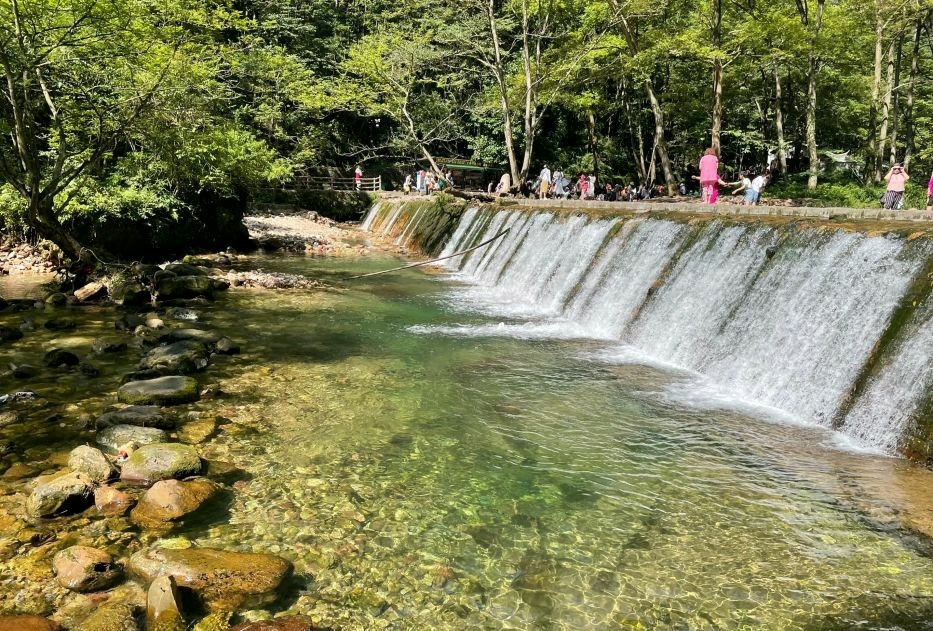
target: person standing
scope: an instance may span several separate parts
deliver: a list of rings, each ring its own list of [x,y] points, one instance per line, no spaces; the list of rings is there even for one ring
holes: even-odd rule
[[[895,163],[888,172],[884,178],[887,183],[887,190],[885,195],[882,200],[884,209],[898,209],[903,198],[906,182],[910,179],[901,163]]]
[[[425,194],[425,171],[422,169],[418,169],[416,176],[416,191],[420,194]]]
[[[752,180],[750,187],[753,195],[750,205],[758,205],[763,189],[767,186],[769,179],[769,173],[765,171]]]
[[[547,198],[551,183],[551,172],[547,164],[545,164],[539,175],[539,198],[543,200]]]
[[[362,172],[361,166],[358,165],[355,170],[354,175],[354,179],[356,191],[361,189],[363,170]]]
[[[718,191],[719,179],[718,172],[719,160],[715,150],[711,147],[705,151],[703,156],[699,162],[699,169],[700,171],[699,180],[702,192],[701,197],[701,201],[708,204],[715,204],[718,196]]]
[[[928,211],[933,211],[933,173],[931,173],[931,177],[928,186],[928,197],[926,209]]]
[[[410,194],[412,186],[412,179],[411,174],[406,174],[405,179],[403,184],[403,188],[405,195]]]

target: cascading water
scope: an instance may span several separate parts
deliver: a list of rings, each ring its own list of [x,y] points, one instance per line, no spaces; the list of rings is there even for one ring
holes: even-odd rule
[[[892,451],[909,419],[933,381],[933,371],[925,361],[933,352],[933,306],[903,329],[911,342],[899,341],[853,406],[847,398],[874,353],[887,325],[928,256],[908,247],[907,239],[811,228],[791,230],[759,225],[728,225],[719,221],[698,224],[651,218],[609,219],[551,213],[470,208],[465,212],[443,251],[451,253],[490,238],[507,228],[511,232],[488,247],[447,261],[445,266],[476,289],[461,291],[467,306],[502,317],[547,318],[588,337],[620,341],[657,360],[694,370],[740,398],[783,410],[798,418],[829,427],[848,408],[841,429],[867,447]],[[384,233],[400,218],[394,210],[381,209],[386,217]]]

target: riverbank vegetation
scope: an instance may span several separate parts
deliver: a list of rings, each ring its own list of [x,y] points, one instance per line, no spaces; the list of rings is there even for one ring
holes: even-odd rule
[[[247,202],[260,192],[301,175],[331,169],[350,173],[358,163],[368,174],[411,169],[417,163],[437,168],[449,157],[468,159],[521,182],[546,162],[567,172],[586,171],[603,178],[674,186],[686,179],[705,146],[718,148],[727,173],[771,165],[788,195],[856,205],[877,203],[873,195],[889,163],[902,160],[922,185],[932,164],[933,0],[779,0],[772,2],[705,0],[587,0],[583,3],[467,0],[453,5],[436,2],[337,4],[314,0],[260,0],[252,3],[131,0],[12,0],[0,6],[0,62],[4,75],[0,127],[7,141],[0,145],[0,203],[5,227],[54,241],[69,258],[80,258],[89,244],[119,255],[167,248],[216,247],[244,240],[240,218]],[[908,202],[922,205],[920,190]]]

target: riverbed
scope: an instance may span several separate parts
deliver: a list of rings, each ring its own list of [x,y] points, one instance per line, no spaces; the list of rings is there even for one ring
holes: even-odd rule
[[[221,396],[192,405],[191,410],[214,410],[230,421],[199,449],[209,462],[228,462],[243,470],[226,515],[171,533],[203,546],[271,552],[293,560],[297,576],[270,612],[310,615],[320,627],[346,629],[930,629],[933,577],[929,540],[916,531],[929,527],[929,473],[902,460],[849,451],[834,444],[826,432],[739,410],[711,408],[671,394],[689,387],[684,375],[656,366],[605,361],[607,342],[482,334],[507,325],[464,304],[455,278],[417,270],[353,281],[348,276],[393,266],[394,259],[258,257],[243,265],[305,275],[329,284],[325,291],[233,289],[214,302],[195,306],[201,323],[236,339],[243,354],[213,364],[202,380],[215,385]],[[69,372],[45,372],[27,385],[55,403],[58,416],[29,438],[10,425],[1,437],[29,444],[16,459],[49,469],[72,447],[94,436],[79,420],[103,410],[131,361],[101,362],[102,376],[95,379]],[[54,343],[87,353],[93,338],[113,334],[112,315],[92,309],[77,310],[78,328],[64,336],[38,327],[10,361],[22,362]],[[7,393],[24,385],[4,375],[0,389]],[[3,482],[8,492],[20,492],[23,482]]]

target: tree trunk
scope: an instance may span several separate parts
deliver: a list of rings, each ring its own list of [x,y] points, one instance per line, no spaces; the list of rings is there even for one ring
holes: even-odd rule
[[[499,92],[501,110],[503,118],[503,133],[507,156],[509,163],[511,180],[514,188],[520,183],[518,163],[513,134],[513,123],[508,94],[507,72],[503,58],[495,10],[496,4],[495,0],[489,0],[486,10],[488,23],[493,46],[494,61],[492,67],[496,80]]]
[[[777,156],[779,171],[782,174],[787,172],[787,164],[785,146],[784,127],[782,97],[782,87],[781,80],[777,64],[774,65],[775,94],[774,104],[775,114],[775,124],[777,143]]]
[[[887,66],[886,73],[885,92],[883,100],[881,104],[881,112],[880,125],[875,157],[876,169],[879,176],[883,170],[883,165],[885,158],[885,152],[888,142],[888,130],[890,118],[894,83],[894,40],[892,39],[887,52]]]
[[[677,183],[674,177],[666,145],[664,123],[664,115],[663,110],[657,98],[650,80],[646,78],[645,85],[646,93],[648,97],[655,120],[655,124],[654,143],[657,149],[657,155],[661,165],[669,195],[673,195],[677,188]]]
[[[721,36],[721,0],[713,0],[713,44],[714,50],[712,91],[713,91],[711,136],[711,146],[719,156],[721,147],[722,105],[722,92],[723,70],[722,61],[720,56]]]
[[[897,162],[897,157],[900,108],[900,70],[902,59],[903,37],[903,32],[896,39],[896,55],[893,61],[893,100],[889,116],[891,123],[890,154],[890,163],[893,164]]]
[[[818,37],[821,29],[825,0],[818,0],[816,21],[812,28],[810,47],[808,69],[808,84],[806,122],[806,135],[809,164],[808,189],[815,189],[818,183],[820,164],[816,139],[817,131],[816,115],[817,107],[817,90],[816,81],[820,63],[816,49]]]
[[[588,121],[589,143],[593,161],[593,174],[597,181],[600,181],[599,170],[600,164],[598,146],[598,139],[596,131],[596,124],[595,115],[591,109],[588,113]]]
[[[905,124],[905,148],[904,163],[905,169],[909,173],[910,164],[915,148],[914,111],[913,112],[915,82],[918,70],[921,37],[923,30],[923,18],[918,18],[915,27],[913,45],[911,56],[910,71],[908,83],[904,118]]]
[[[874,69],[872,87],[872,94],[869,118],[869,157],[868,168],[872,182],[876,183],[881,181],[882,176],[881,165],[877,158],[879,151],[883,152],[883,148],[878,147],[878,114],[880,109],[883,49],[883,21],[879,2],[876,0],[875,40],[874,59]]]
[[[67,230],[62,225],[55,213],[52,200],[33,199],[30,204],[30,215],[35,219],[29,223],[40,236],[50,241],[60,248],[66,257],[74,261],[82,260],[87,258],[88,250]]]

